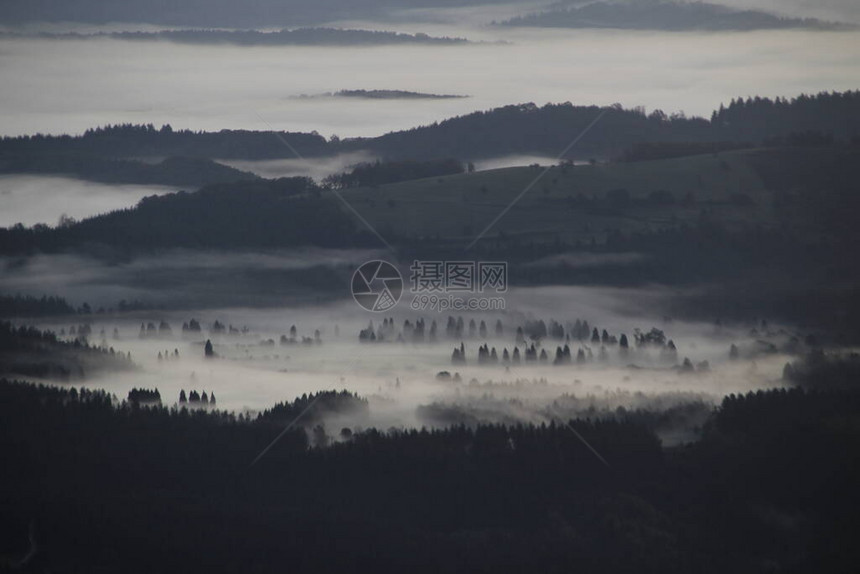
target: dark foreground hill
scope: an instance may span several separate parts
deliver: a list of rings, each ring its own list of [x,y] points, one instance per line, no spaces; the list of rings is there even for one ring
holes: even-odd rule
[[[101,391],[48,388],[4,381],[0,383],[0,446],[5,458],[0,478],[0,569],[42,572],[282,572],[285,568],[306,572],[517,572],[590,571],[613,572],[849,572],[860,557],[855,543],[858,467],[850,462],[860,446],[860,404],[856,391],[774,391],[727,398],[708,423],[701,443],[665,452],[651,431],[629,420],[570,422],[610,464],[604,466],[565,425],[459,427],[391,432],[292,428],[255,466],[250,463],[284,427],[265,419],[254,421],[224,413],[120,406]]]

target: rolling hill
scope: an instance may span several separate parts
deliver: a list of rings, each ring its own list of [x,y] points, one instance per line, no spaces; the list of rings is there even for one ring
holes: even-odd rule
[[[763,157],[760,150],[741,150],[720,153],[642,162],[604,164],[516,167],[417,180],[347,191],[343,194],[353,207],[384,235],[386,231],[396,237],[437,238],[467,244],[525,189],[533,186],[486,237],[493,238],[503,234],[507,239],[560,240],[571,243],[596,241],[603,244],[611,232],[629,233],[658,230],[698,222],[704,209],[713,217],[733,228],[746,225],[774,225],[773,193],[758,171],[754,159]]]

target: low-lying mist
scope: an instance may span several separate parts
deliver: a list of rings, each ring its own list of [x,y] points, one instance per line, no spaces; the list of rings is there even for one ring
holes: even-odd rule
[[[165,406],[177,405],[181,391],[214,394],[217,408],[253,414],[278,403],[323,390],[348,390],[368,399],[370,409],[359,417],[335,415],[325,423],[327,429],[441,426],[493,422],[541,422],[578,417],[608,417],[644,411],[667,444],[693,439],[711,408],[728,394],[787,385],[781,374],[797,344],[789,330],[760,324],[731,327],[662,318],[659,301],[672,294],[660,287],[649,290],[546,287],[510,289],[506,312],[462,314],[465,326],[460,336],[445,333],[449,314],[415,313],[402,302],[395,313],[380,315],[364,311],[351,300],[261,309],[221,308],[129,312],[36,322],[72,341],[77,335],[73,328],[85,322],[92,326],[88,342],[131,354],[137,371],[110,373],[67,383],[108,390],[123,400],[132,388],[158,388]],[[564,338],[522,336],[518,342],[517,327],[536,320],[557,321],[567,331]],[[577,319],[587,320],[591,328],[607,331],[608,340],[593,342],[591,334],[573,335]],[[656,327],[667,337],[661,344],[634,341]],[[421,317],[425,324],[425,340],[416,343],[405,320],[414,326]],[[360,342],[359,332],[371,326],[385,341]],[[479,361],[479,347],[485,344],[496,352],[497,361]],[[452,362],[452,351],[463,343],[466,363]],[[526,350],[534,343],[537,355],[544,349],[548,358],[528,360]],[[569,345],[569,360],[556,361],[557,349]],[[513,353],[515,346],[522,359],[504,360],[503,349]],[[205,357],[205,341],[212,341],[214,357]],[[427,334],[434,319],[437,325],[435,342]],[[629,349],[623,349],[618,340],[622,333],[629,339]],[[495,331],[499,320],[504,332]]]
[[[20,223],[28,226],[40,223],[51,225],[56,225],[62,215],[76,219],[80,219],[118,209],[128,208],[136,204],[143,197],[168,193],[176,190],[164,186],[142,185],[126,185],[106,184],[84,181],[76,178],[34,175],[0,175],[0,227],[8,227]]]
[[[3,134],[80,133],[89,128],[110,123],[170,123],[175,128],[218,130],[225,128],[303,131],[343,137],[370,136],[430,123],[456,115],[520,102],[572,102],[579,104],[642,106],[705,116],[735,96],[773,96],[855,88],[859,65],[857,33],[786,31],[705,34],[636,32],[607,30],[516,30],[446,24],[438,26],[449,35],[508,42],[448,46],[310,47],[254,47],[137,42],[99,38],[79,40],[5,38],[0,41],[0,66],[11,81],[0,83],[0,123]],[[470,94],[464,99],[417,100],[297,99],[297,95],[344,90],[402,90],[426,93]],[[397,29],[439,33],[434,27],[403,24]],[[381,22],[376,29],[392,28]]]
[[[265,160],[249,160],[219,159],[218,162],[244,171],[248,171],[265,178],[296,177],[310,177],[319,182],[329,175],[334,175],[349,171],[350,167],[360,163],[371,162],[377,158],[366,152],[354,152],[331,157],[317,158],[304,158]]]
[[[208,308],[228,305],[259,306],[314,304],[324,297],[341,296],[355,266],[378,256],[377,251],[356,249],[345,250],[313,248],[265,251],[234,251],[228,252],[175,249],[150,255],[130,256],[124,253],[111,253],[108,246],[100,246],[97,254],[42,254],[24,258],[0,256],[0,292],[41,296],[47,288],[55,295],[69,299],[76,308],[88,303],[94,309],[117,309],[119,301],[143,303],[147,308]]]

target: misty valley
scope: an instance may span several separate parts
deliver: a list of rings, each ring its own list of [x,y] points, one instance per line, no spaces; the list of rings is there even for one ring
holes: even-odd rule
[[[0,373],[0,572],[739,572],[854,572],[860,559],[855,541],[860,528],[860,266],[860,90],[860,13],[851,2],[783,3],[729,0],[724,4],[654,0],[563,2],[363,0],[355,2],[137,2],[9,0],[0,11]]]

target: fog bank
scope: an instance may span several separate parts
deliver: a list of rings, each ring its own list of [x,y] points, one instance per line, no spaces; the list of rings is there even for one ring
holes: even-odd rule
[[[605,105],[613,103],[705,115],[736,96],[795,96],[803,92],[855,89],[860,72],[860,44],[857,33],[786,31],[717,34],[659,33],[604,30],[523,30],[485,31],[486,35],[511,43],[457,46],[337,47],[273,47],[201,46],[99,39],[84,40],[0,39],[0,66],[7,81],[0,83],[0,128],[5,135],[44,133],[80,133],[93,126],[122,122],[164,124],[197,130],[244,129],[315,130],[326,136],[372,136],[438,121],[459,114],[520,102],[565,102]],[[467,93],[468,99],[403,101],[300,99],[293,97],[305,93],[334,92],[343,89],[391,89],[436,93]],[[469,29],[452,28],[450,35],[468,35]]]

